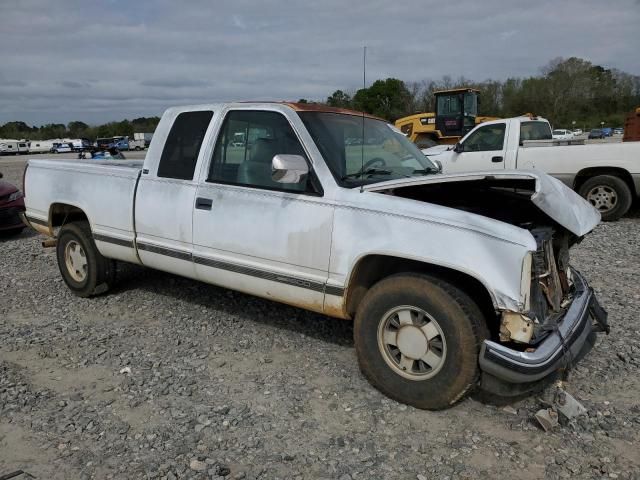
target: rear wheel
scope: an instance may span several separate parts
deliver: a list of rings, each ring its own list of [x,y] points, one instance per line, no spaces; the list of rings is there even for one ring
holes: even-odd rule
[[[57,259],[59,268],[65,282],[73,293],[81,297],[87,297],[106,292],[113,284],[115,280],[115,261],[102,256],[95,245],[88,222],[80,221],[64,225],[59,232],[57,244]]]
[[[618,177],[610,175],[599,175],[585,181],[579,189],[579,194],[589,201],[594,207],[600,211],[603,221],[613,221],[617,220],[625,214],[631,206],[632,202],[632,195],[629,187],[624,180]]]
[[[423,409],[442,409],[450,407],[470,392],[475,386],[479,376],[478,355],[481,342],[486,336],[486,323],[478,307],[464,292],[437,278],[415,274],[401,274],[387,278],[372,287],[361,302],[356,315],[354,333],[356,350],[360,367],[363,373],[372,384],[386,395],[398,401]]]

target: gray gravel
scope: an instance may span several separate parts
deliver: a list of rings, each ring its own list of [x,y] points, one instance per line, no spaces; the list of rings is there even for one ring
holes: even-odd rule
[[[640,213],[637,209],[622,221],[602,225],[572,252],[574,264],[587,276],[610,315],[612,335],[601,336],[593,352],[573,371],[566,389],[588,408],[588,413],[545,434],[532,418],[543,403],[536,394],[503,406],[474,397],[445,412],[420,411],[389,400],[370,386],[359,373],[353,347],[351,324],[156,271],[121,264],[116,291],[95,299],[79,299],[70,294],[60,278],[53,249],[42,250],[38,235],[25,231],[19,236],[0,240],[0,475],[19,468],[41,478],[140,478],[325,479],[582,478],[640,479],[640,378],[639,272]],[[0,158],[0,169],[8,180],[20,184],[23,160]]]

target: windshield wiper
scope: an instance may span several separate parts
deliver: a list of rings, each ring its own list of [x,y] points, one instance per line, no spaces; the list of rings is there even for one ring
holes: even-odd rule
[[[392,171],[383,169],[373,168],[369,168],[365,170],[353,173],[342,176],[340,180],[345,180],[353,178],[357,178],[362,176],[379,175],[389,175],[393,173]]]

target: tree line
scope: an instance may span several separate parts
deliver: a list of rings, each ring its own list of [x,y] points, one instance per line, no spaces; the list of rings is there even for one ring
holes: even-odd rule
[[[32,127],[21,121],[15,121],[6,123],[0,127],[0,138],[40,140],[59,138],[85,138],[92,139],[104,137],[123,136],[128,136],[132,138],[135,132],[154,132],[160,118],[156,117],[141,117],[130,120],[125,120],[118,122],[111,122],[96,126],[91,126],[81,121],[71,121],[67,125],[54,123],[43,125],[39,127]]]
[[[361,110],[392,121],[414,113],[435,111],[434,91],[462,87],[472,87],[480,90],[479,115],[510,117],[530,113],[542,116],[550,120],[556,128],[571,128],[575,123],[575,127],[598,128],[602,122],[611,127],[622,126],[626,114],[640,105],[640,76],[600,66],[583,59],[572,57],[567,59],[556,58],[543,67],[539,75],[526,78],[509,78],[503,81],[495,80],[475,81],[462,77],[455,79],[447,75],[438,80],[426,80],[419,82],[407,82],[394,78],[374,81],[369,87],[352,92],[340,90],[335,91],[323,102],[330,106]]]
[[[401,117],[415,113],[435,111],[434,91],[462,87],[478,88],[481,92],[479,115],[508,117],[531,113],[550,119],[555,128],[570,128],[574,127],[587,128],[599,127],[602,122],[611,127],[621,126],[627,113],[640,105],[640,76],[600,66],[583,59],[572,57],[567,59],[556,58],[543,67],[539,75],[523,78],[509,78],[503,81],[491,79],[479,82],[462,77],[455,79],[447,75],[437,80],[424,80],[420,82],[407,82],[394,78],[376,80],[368,87],[353,91],[337,90],[324,100],[315,102],[331,106],[359,110],[393,121]],[[8,122],[0,127],[0,138],[28,139],[75,138],[93,138],[126,135],[132,137],[134,132],[153,132],[159,121],[157,117],[144,117],[92,126],[80,121],[74,121],[67,124],[49,124],[38,127],[31,127],[20,121]]]

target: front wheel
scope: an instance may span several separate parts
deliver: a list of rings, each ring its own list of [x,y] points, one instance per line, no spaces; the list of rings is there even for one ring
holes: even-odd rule
[[[59,269],[66,284],[75,295],[82,297],[88,297],[105,292],[113,285],[115,278],[115,261],[102,256],[95,245],[88,222],[80,221],[64,225],[59,232],[57,243],[57,258]]]
[[[452,285],[437,278],[415,274],[403,274],[390,277],[379,282],[370,289],[358,308],[354,329],[355,345],[361,371],[372,384],[386,395],[398,401],[418,408],[435,410],[448,408],[467,395],[476,386],[479,376],[478,355],[481,342],[486,336],[486,323],[478,306],[463,292]]]
[[[593,205],[601,213],[602,221],[613,221],[617,220],[625,214],[631,206],[632,202],[632,194],[630,188],[624,180],[618,177],[610,175],[600,175],[589,179],[584,182],[579,189],[578,193]]]

